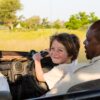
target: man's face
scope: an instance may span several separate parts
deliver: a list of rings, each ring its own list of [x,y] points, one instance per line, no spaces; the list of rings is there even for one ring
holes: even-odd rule
[[[87,31],[86,40],[84,42],[85,47],[85,51],[87,59],[92,59],[94,57],[99,56],[97,55],[98,49],[98,44],[99,46],[99,51],[100,49],[100,42],[99,44],[95,37],[95,33],[91,30],[89,30]]]

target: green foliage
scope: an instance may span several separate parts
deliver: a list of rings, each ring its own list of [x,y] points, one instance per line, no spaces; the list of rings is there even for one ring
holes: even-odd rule
[[[41,20],[39,16],[34,16],[22,22],[21,23],[22,26],[27,29],[36,29],[34,30],[38,29],[38,28],[40,24],[40,20]]]
[[[63,27],[63,23],[59,20],[57,20],[53,23],[53,27],[58,29]]]
[[[42,19],[41,28],[50,28],[51,26],[51,24],[48,20],[48,18],[44,18]]]
[[[82,25],[83,26],[87,24],[89,24],[89,15],[88,15],[84,12],[79,12],[79,18]]]
[[[0,0],[0,22],[3,22],[5,24],[11,24],[16,21],[17,17],[16,15],[16,11],[21,9],[21,5],[19,1],[20,0]]]
[[[69,29],[78,29],[92,23],[97,20],[99,19],[97,18],[99,17],[95,16],[94,12],[90,13],[90,15],[88,15],[84,12],[79,12],[78,14],[72,15],[71,16],[69,19],[69,21],[65,22],[65,27]]]
[[[71,29],[77,29],[82,26],[81,22],[77,16],[78,15],[72,15],[69,20],[70,21],[65,23],[66,28]]]
[[[89,20],[91,23],[96,22],[94,21],[98,20],[98,17],[94,15],[96,14],[93,12],[91,14],[90,12]]]

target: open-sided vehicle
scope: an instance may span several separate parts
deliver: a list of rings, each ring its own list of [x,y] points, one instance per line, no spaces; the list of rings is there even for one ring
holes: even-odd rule
[[[17,78],[26,74],[28,74],[32,73],[32,69],[34,68],[34,61],[32,59],[32,55],[35,53],[33,49],[31,52],[15,51],[0,51],[0,72],[4,74],[7,77],[8,81],[14,82]],[[92,80],[94,81],[84,82],[86,83],[76,85],[70,88],[69,92],[65,94],[56,96],[48,97],[34,98],[28,97],[30,98],[26,100],[95,100],[100,99],[100,80]],[[41,61],[43,67],[45,72],[49,71],[53,66],[54,65],[51,60],[50,57],[46,57],[46,58],[44,57]],[[12,99],[10,94],[7,92],[1,91],[0,94],[0,99],[5,100],[10,100]],[[44,56],[45,56],[45,53],[44,52],[40,53]]]
[[[34,61],[32,59],[32,55],[35,55],[33,54],[37,52],[34,50],[29,51],[31,52],[16,51],[0,51],[0,72],[4,75],[5,75],[8,80],[8,82],[12,88],[11,84],[12,85],[19,77],[26,75],[32,74],[33,73],[34,65]],[[44,58],[41,60],[42,68],[43,66],[43,71],[46,72],[50,70],[54,65],[52,62],[50,57],[45,57],[48,53],[44,51],[39,52],[42,54],[40,55]],[[4,93],[2,93],[0,94],[4,94],[4,97],[9,96],[8,95],[7,93],[2,92]],[[5,96],[5,93],[7,95]]]
[[[33,63],[34,61],[32,59],[32,55],[35,55],[33,54],[37,52],[34,50],[29,51],[31,52],[16,51],[0,51],[0,72],[1,72],[9,79],[7,80],[14,81],[18,78],[16,77],[18,77],[22,75],[24,75],[30,73],[32,71],[32,67],[34,67],[34,63]],[[50,58],[51,57],[46,57],[45,56],[47,55],[47,52],[43,51],[41,51],[41,55],[44,57],[41,61],[43,67],[45,72],[49,70],[53,67],[53,64]]]
[[[26,100],[100,100],[100,79],[96,79],[98,80],[94,80],[85,82],[75,85],[70,88],[69,89],[67,93],[65,94],[48,97],[31,98]]]

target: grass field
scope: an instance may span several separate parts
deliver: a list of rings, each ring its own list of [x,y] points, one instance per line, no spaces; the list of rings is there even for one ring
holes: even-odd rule
[[[48,48],[49,44],[49,37],[54,34],[60,32],[66,32],[76,34],[80,39],[81,46],[80,51],[79,58],[79,62],[82,62],[86,60],[85,57],[84,51],[83,42],[85,38],[85,32],[86,34],[85,30],[83,31],[75,30],[59,29],[60,30],[54,29],[40,29],[36,31],[14,31],[4,30],[0,30],[0,50],[6,50],[21,51],[29,51],[33,49],[37,50],[38,51]]]

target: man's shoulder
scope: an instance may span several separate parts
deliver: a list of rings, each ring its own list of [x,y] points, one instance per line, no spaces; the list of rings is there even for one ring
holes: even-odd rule
[[[81,62],[80,64],[79,62],[75,68],[75,71],[73,72],[76,72],[80,70],[89,65],[87,62]]]
[[[100,61],[96,62],[92,62],[94,63],[85,64],[84,66],[82,66],[75,71],[75,73],[88,73],[86,74],[95,73],[93,74],[98,73],[100,72]]]

